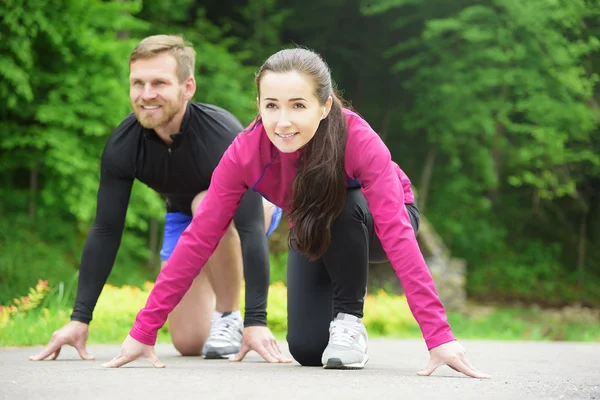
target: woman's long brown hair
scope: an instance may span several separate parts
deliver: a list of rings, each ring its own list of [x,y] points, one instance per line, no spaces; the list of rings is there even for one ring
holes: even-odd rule
[[[293,224],[292,231],[297,243],[295,245],[296,249],[314,260],[322,256],[329,246],[331,239],[331,223],[343,210],[346,193],[346,180],[344,170],[344,158],[347,132],[342,100],[335,92],[329,67],[319,55],[307,49],[296,48],[283,50],[269,57],[256,74],[256,82],[260,98],[260,82],[265,73],[271,72],[278,73],[297,72],[312,79],[315,84],[315,94],[321,105],[325,104],[330,95],[334,101],[328,115],[321,122],[314,136],[303,149],[298,173],[293,182],[293,198],[289,217]]]

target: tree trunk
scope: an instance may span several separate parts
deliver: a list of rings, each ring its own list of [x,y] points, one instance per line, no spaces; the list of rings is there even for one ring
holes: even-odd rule
[[[381,138],[385,143],[389,132],[390,120],[391,122],[392,107],[388,106],[385,113],[381,124],[380,133]]]
[[[425,212],[429,188],[431,180],[433,169],[435,162],[437,154],[438,148],[435,143],[430,149],[427,155],[423,171],[419,188],[418,197],[418,202],[417,204],[419,208],[421,213]]]
[[[589,103],[590,107],[594,113],[594,114],[599,125],[600,125],[600,106],[595,98],[592,97]]]
[[[29,205],[29,216],[32,223],[35,221],[37,209],[37,203],[36,201],[38,189],[38,168],[36,163],[32,163],[30,174],[30,182]]]
[[[502,155],[502,141],[505,131],[505,127],[500,121],[496,121],[496,135],[493,146],[492,151],[492,163],[493,171],[495,179],[494,186],[488,190],[488,197],[492,203],[492,204],[496,203],[498,197],[500,185],[502,165],[503,164]]]
[[[502,156],[503,146],[503,142],[505,134],[505,127],[501,120],[502,108],[502,104],[497,111],[495,118],[496,124],[496,134],[493,140],[492,147],[492,165],[494,177],[495,179],[494,186],[488,190],[488,197],[493,204],[496,203],[499,193],[502,171],[503,161]],[[501,87],[499,95],[502,100],[507,100],[509,93],[509,89],[505,84]]]
[[[578,283],[579,289],[583,287],[585,272],[586,247],[587,235],[587,221],[589,213],[587,209],[585,210],[582,216],[580,227],[578,249],[578,259],[577,263],[578,267]]]

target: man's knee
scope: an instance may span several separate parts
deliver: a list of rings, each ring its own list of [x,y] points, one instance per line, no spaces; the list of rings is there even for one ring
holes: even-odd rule
[[[203,200],[207,193],[207,191],[202,191],[196,195],[192,201],[191,206],[192,215],[196,215],[195,214],[199,206]]]
[[[291,338],[288,334],[287,340],[290,353],[295,360],[303,366],[321,366],[323,365],[321,360],[323,352],[326,348],[327,342],[321,343],[318,341],[310,341],[310,336],[302,338]]]
[[[232,241],[236,242],[240,242],[239,234],[237,230],[233,221],[232,221],[230,225],[224,235],[223,239]],[[206,195],[208,191],[202,191],[196,195],[192,201],[191,208],[192,214],[195,215],[195,214]]]
[[[190,338],[179,338],[175,336],[173,338],[173,344],[176,350],[183,356],[200,356],[202,353],[202,349],[205,341],[194,340]]]
[[[242,246],[241,245],[241,240],[238,232],[233,221],[232,221],[221,240],[221,243],[225,242],[226,243],[230,245]]]

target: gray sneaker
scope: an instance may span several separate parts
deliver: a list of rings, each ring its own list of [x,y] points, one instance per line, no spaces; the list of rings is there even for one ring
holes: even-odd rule
[[[325,369],[362,369],[368,360],[367,350],[368,346],[368,337],[366,329],[361,319],[349,314],[338,313],[337,317],[330,323],[329,333],[330,331],[329,343],[322,356],[322,363]]]
[[[220,318],[216,318],[212,320],[210,334],[203,347],[202,353],[205,358],[210,359],[227,359],[232,357],[240,351],[242,339],[243,326],[243,322],[237,313],[235,314],[226,311]]]

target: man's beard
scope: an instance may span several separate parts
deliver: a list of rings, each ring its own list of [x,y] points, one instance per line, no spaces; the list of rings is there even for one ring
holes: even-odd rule
[[[169,124],[179,112],[181,107],[181,99],[178,98],[175,102],[162,104],[158,112],[161,115],[155,115],[153,111],[148,112],[138,107],[133,107],[137,119],[144,128],[149,129],[154,129]],[[145,105],[150,106],[153,104],[146,104]]]

